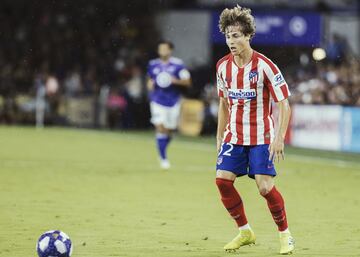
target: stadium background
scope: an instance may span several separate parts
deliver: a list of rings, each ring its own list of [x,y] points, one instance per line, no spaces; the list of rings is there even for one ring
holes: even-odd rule
[[[214,83],[214,63],[228,51],[223,38],[217,27],[219,11],[224,7],[234,5],[237,1],[106,1],[2,1],[1,16],[1,39],[0,62],[1,69],[0,86],[0,122],[7,124],[35,124],[36,94],[41,86],[47,86],[45,123],[50,125],[121,129],[150,129],[148,101],[145,83],[147,62],[156,56],[156,43],[162,38],[172,40],[176,46],[174,55],[183,59],[192,72],[193,87],[183,93],[186,98],[201,100],[197,104],[192,101],[185,108],[181,131],[193,134],[213,134],[216,127],[217,100]],[[275,60],[285,75],[293,95],[290,100],[294,107],[289,142],[295,146],[312,147],[335,150],[360,151],[358,116],[359,112],[357,108],[331,107],[317,105],[360,106],[359,22],[357,1],[284,1],[240,1],[253,9],[257,25],[257,33],[252,43],[254,48]],[[310,122],[308,112],[314,113]]]
[[[217,29],[218,14],[224,8],[239,4],[253,9],[257,25],[257,34],[252,46],[275,61],[282,71],[291,89],[292,118],[287,140],[287,160],[278,167],[283,171],[278,182],[286,197],[291,227],[299,245],[297,256],[359,256],[360,229],[358,219],[360,212],[358,196],[360,137],[360,30],[359,5],[357,1],[269,0],[218,1],[214,0],[183,1],[179,0],[123,1],[78,0],[74,1],[36,0],[2,0],[0,4],[0,176],[0,256],[33,256],[34,243],[41,232],[57,228],[64,229],[75,242],[75,256],[222,256],[221,245],[231,238],[231,223],[218,201],[216,189],[213,184],[217,99],[215,83],[215,62],[228,51]],[[147,61],[156,56],[156,44],[162,37],[175,43],[174,55],[182,58],[192,73],[193,87],[183,93],[185,100],[179,133],[169,151],[175,167],[167,174],[158,172],[145,83]],[[273,230],[264,205],[258,198],[253,183],[241,181],[241,192],[248,201],[247,208],[257,222],[254,227],[262,241],[253,249],[244,251],[251,256],[276,256],[277,243],[271,234]],[[35,130],[37,98],[42,87],[46,90],[45,129]],[[142,243],[138,236],[149,239]],[[196,218],[205,212],[207,217]]]

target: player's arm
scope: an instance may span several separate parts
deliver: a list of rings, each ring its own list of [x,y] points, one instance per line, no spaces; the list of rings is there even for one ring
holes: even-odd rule
[[[172,77],[172,84],[174,84],[180,86],[186,87],[190,87],[192,83],[190,73],[187,69],[183,68],[179,73],[179,78],[175,77]]]
[[[148,76],[147,78],[147,82],[146,83],[147,89],[149,92],[154,90],[154,80],[152,79]]]
[[[217,137],[217,152],[221,151],[220,150],[221,145],[223,141],[223,138],[226,125],[229,118],[229,108],[227,98],[227,93],[225,85],[225,83],[223,80],[221,75],[220,75],[217,70],[216,75],[217,83],[216,83],[218,95],[220,100],[219,103],[218,116]]]
[[[173,84],[186,87],[190,87],[191,85],[191,81],[190,77],[189,79],[181,79],[173,78],[172,80],[172,84]]]
[[[148,92],[149,92],[153,91],[155,87],[155,82],[153,78],[152,80],[153,74],[153,66],[151,65],[151,61],[150,61],[148,66],[147,68],[146,85]]]
[[[291,112],[290,105],[287,99],[291,94],[289,90],[288,86],[285,80],[278,67],[271,61],[267,59],[267,65],[264,70],[267,77],[268,78],[265,84],[269,89],[272,97],[276,103],[279,111],[278,119],[275,128],[276,128],[275,137],[272,143],[270,144],[269,149],[270,154],[269,159],[275,161],[279,161],[284,158],[284,142],[286,133],[290,118]]]
[[[276,103],[279,111],[279,114],[276,127],[277,128],[274,140],[269,146],[270,158],[274,160],[274,162],[284,158],[284,142],[290,118],[291,112],[290,104],[289,103],[287,99],[282,100]]]
[[[218,117],[217,136],[217,152],[219,152],[223,139],[224,131],[227,124],[228,118],[229,117],[228,104],[227,99],[223,97],[220,97],[219,107],[218,112]]]

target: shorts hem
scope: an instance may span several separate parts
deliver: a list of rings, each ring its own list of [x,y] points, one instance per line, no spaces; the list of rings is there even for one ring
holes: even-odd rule
[[[216,168],[216,172],[221,171],[219,170],[233,173],[237,177],[248,175],[248,173],[238,173],[233,171],[222,169]]]
[[[250,177],[250,178],[255,179],[255,175],[267,175],[272,177],[276,177],[277,174],[275,173],[276,174],[272,174],[259,172],[257,173],[246,174]]]

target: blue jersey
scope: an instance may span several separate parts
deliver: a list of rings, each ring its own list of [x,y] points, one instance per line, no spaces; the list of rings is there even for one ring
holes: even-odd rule
[[[190,78],[189,73],[180,59],[173,57],[172,56],[166,64],[160,59],[155,59],[150,61],[148,67],[148,75],[154,82],[154,90],[150,94],[150,100],[159,104],[170,107],[175,105],[179,101],[180,97],[180,93],[176,87],[171,83],[173,77],[180,79],[186,79]]]

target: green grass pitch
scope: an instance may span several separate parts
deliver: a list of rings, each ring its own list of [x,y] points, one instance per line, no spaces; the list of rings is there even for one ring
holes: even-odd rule
[[[69,234],[74,244],[74,257],[101,257],[120,256],[183,257],[262,256],[278,256],[278,235],[265,201],[258,193],[254,181],[245,177],[238,179],[236,185],[243,198],[248,218],[257,236],[257,245],[250,247],[245,247],[234,254],[223,253],[222,247],[237,234],[236,227],[219,200],[219,195],[214,183],[215,143],[213,139],[195,139],[177,136],[172,143],[168,153],[173,166],[170,171],[159,170],[153,134],[149,132],[131,132],[127,133],[51,128],[38,131],[32,128],[14,127],[0,127],[0,257],[25,257],[36,256],[35,245],[40,234],[48,230],[59,229]],[[360,155],[335,153],[287,148],[285,161],[277,165],[278,176],[275,181],[285,199],[290,229],[296,241],[295,256],[360,256]]]

